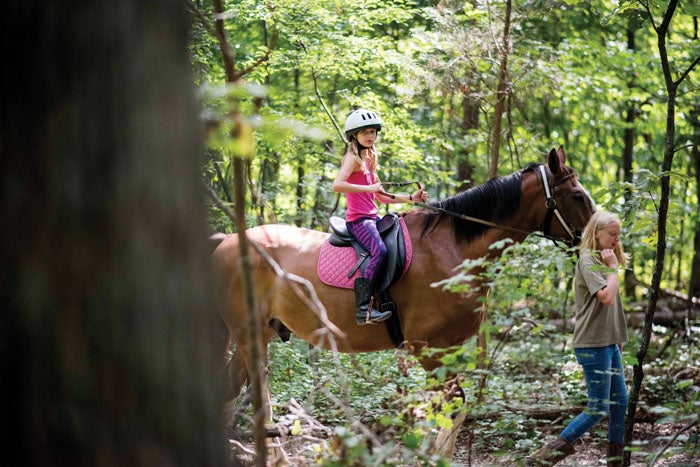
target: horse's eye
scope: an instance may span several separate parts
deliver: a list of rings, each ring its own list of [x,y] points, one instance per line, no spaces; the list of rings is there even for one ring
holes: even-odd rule
[[[573,196],[572,196],[575,201],[582,202],[586,199],[585,198],[582,193],[574,193]]]

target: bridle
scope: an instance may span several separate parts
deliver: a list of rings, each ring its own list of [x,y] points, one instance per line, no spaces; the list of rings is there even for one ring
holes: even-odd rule
[[[542,179],[545,196],[545,205],[547,208],[547,212],[543,221],[542,228],[545,237],[552,239],[554,238],[549,234],[552,220],[554,216],[570,237],[568,240],[563,239],[559,239],[572,246],[577,246],[580,242],[580,238],[576,235],[575,230],[572,225],[565,221],[558,208],[557,203],[551,192],[552,191],[556,193],[559,189],[559,185],[566,180],[576,176],[576,172],[572,172],[557,180],[551,191],[548,182],[544,165],[540,165],[539,169]]]
[[[545,198],[545,205],[547,209],[542,226],[542,230],[543,234],[539,234],[509,226],[501,225],[492,222],[451,211],[436,206],[414,201],[410,201],[415,205],[455,217],[460,219],[478,223],[494,228],[511,231],[527,235],[534,235],[551,240],[557,245],[561,241],[570,246],[577,246],[580,242],[580,238],[571,224],[566,221],[557,207],[557,203],[552,194],[559,191],[559,185],[570,178],[576,176],[576,172],[572,172],[557,180],[551,190],[547,178],[544,164],[538,166],[541,175]],[[549,234],[553,217],[555,217],[570,237],[571,238],[567,239]],[[408,182],[383,182],[382,185],[393,186],[400,186],[409,185],[415,183],[419,189],[423,187],[418,181],[412,181]],[[381,193],[393,199],[404,198],[384,191]]]

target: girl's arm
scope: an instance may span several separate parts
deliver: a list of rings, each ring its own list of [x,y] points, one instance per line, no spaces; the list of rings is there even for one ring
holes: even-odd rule
[[[596,293],[596,297],[603,305],[608,306],[612,305],[617,296],[619,290],[618,279],[618,274],[617,270],[618,266],[618,261],[613,251],[609,249],[605,249],[601,251],[601,258],[603,262],[607,266],[614,269],[614,271],[607,274],[606,281],[606,285]]]
[[[389,196],[378,193],[375,194],[376,199],[381,203],[388,204],[393,204],[406,203],[406,200],[414,202],[423,202],[427,201],[428,195],[422,188],[411,194],[403,195],[398,195],[402,199],[392,198]],[[374,180],[381,183],[376,175]]]
[[[615,300],[618,293],[618,275],[617,271],[607,274],[607,282],[605,287],[599,290],[596,294],[597,299],[605,306],[609,306],[613,304]]]
[[[361,185],[353,184],[347,181],[351,174],[359,168],[359,165],[355,162],[354,158],[346,155],[342,158],[341,167],[332,185],[333,192],[340,193],[361,192],[376,193],[381,190],[381,183],[376,183],[372,185]]]

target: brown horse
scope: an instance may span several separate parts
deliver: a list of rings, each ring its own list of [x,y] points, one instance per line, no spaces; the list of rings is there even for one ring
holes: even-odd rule
[[[435,209],[417,208],[402,214],[413,245],[412,264],[405,276],[390,289],[398,305],[398,318],[406,344],[417,343],[419,347],[443,348],[460,344],[477,333],[483,318],[479,296],[485,292],[455,294],[430,285],[454,275],[454,269],[467,258],[475,259],[491,253],[488,246],[507,237],[521,243],[530,232],[541,231],[570,243],[583,228],[596,208],[587,192],[578,182],[575,172],[565,164],[567,156],[561,148],[550,152],[546,165],[533,164],[513,174],[493,180],[432,205]],[[281,280],[264,257],[252,250],[250,265],[262,330],[263,358],[267,361],[266,346],[280,328],[279,323],[299,337],[314,345],[343,352],[367,352],[395,348],[384,325],[358,326],[355,322],[355,304],[353,291],[326,285],[318,279],[316,272],[321,244],[330,237],[328,233],[282,225],[264,225],[247,230],[247,238],[256,244],[285,271],[307,279],[313,286],[321,303],[325,306],[329,320],[342,331],[332,346],[319,330],[328,327],[291,286]],[[224,305],[221,313],[236,349],[228,370],[231,400],[237,398],[247,379],[247,333],[244,327],[247,321],[239,260],[238,235],[232,234],[223,239],[213,255],[222,284]],[[440,365],[435,359],[422,359],[421,364],[428,371]],[[451,456],[456,431],[441,451]],[[484,219],[485,225],[467,218]]]

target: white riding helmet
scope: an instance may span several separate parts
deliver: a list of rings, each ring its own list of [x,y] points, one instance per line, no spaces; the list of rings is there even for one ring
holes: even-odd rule
[[[381,131],[383,121],[377,113],[364,109],[359,109],[352,112],[347,118],[345,124],[345,128],[346,138],[350,139],[350,137],[365,128],[376,128],[378,132]]]

